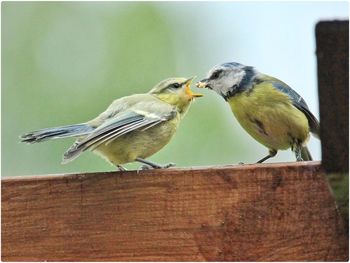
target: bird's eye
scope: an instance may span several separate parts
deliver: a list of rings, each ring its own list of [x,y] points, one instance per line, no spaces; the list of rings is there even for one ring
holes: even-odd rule
[[[214,72],[213,72],[210,78],[211,79],[217,79],[220,75],[222,72],[222,70],[218,70]]]
[[[180,88],[181,85],[178,83],[173,83],[172,85],[172,89],[173,88],[177,89]]]

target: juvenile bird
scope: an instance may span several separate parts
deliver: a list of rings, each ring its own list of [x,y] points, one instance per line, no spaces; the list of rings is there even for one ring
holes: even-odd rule
[[[35,143],[55,139],[71,137],[77,138],[76,142],[64,153],[63,159],[63,163],[67,163],[73,160],[86,150],[90,150],[100,155],[123,171],[122,164],[137,161],[153,168],[167,168],[175,164],[160,165],[145,159],[157,152],[167,144],[174,134],[181,120],[188,110],[191,103],[195,97],[201,97],[202,94],[193,93],[190,88],[193,78],[188,79],[182,78],[170,78],[160,82],[152,89],[148,93],[131,95],[116,100],[102,113],[94,119],[85,123],[52,128],[43,129],[25,134],[20,137],[22,142]]]
[[[310,131],[319,139],[319,122],[310,111],[306,103],[302,97],[285,83],[278,79],[259,72],[253,67],[231,62],[218,65],[209,71],[208,77],[196,83],[196,87],[212,89],[226,100],[229,104],[234,115],[243,128],[256,140],[265,146],[269,149],[269,154],[257,162],[260,163],[276,155],[278,150],[284,150],[290,148],[294,151],[297,161],[303,161],[312,160],[311,155],[306,146]]]

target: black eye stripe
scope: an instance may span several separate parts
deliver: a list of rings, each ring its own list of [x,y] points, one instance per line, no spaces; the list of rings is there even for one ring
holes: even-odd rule
[[[211,74],[210,79],[217,79],[223,71],[224,70],[217,70],[215,71]]]

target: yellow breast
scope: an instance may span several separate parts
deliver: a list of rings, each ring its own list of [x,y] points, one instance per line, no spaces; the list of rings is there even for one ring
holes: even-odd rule
[[[265,84],[260,84],[252,90],[243,92],[229,99],[228,101],[235,116],[243,128],[256,140],[270,149],[278,150],[286,149],[292,146],[295,142],[304,143],[307,139],[309,135],[309,128],[308,121],[305,115],[293,105],[291,101],[287,95],[277,90],[269,83]]]
[[[146,130],[139,129],[126,134],[96,148],[94,152],[98,154],[113,164],[119,165],[135,161],[136,158],[146,158],[157,152],[168,143],[176,131],[181,117],[178,115],[173,119],[160,124]]]

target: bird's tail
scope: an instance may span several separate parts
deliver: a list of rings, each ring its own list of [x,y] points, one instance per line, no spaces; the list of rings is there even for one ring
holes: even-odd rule
[[[21,142],[31,143],[35,143],[49,140],[54,139],[72,137],[76,137],[88,134],[93,130],[93,127],[83,123],[84,124],[80,124],[64,126],[51,128],[42,129],[40,130],[27,133],[21,136],[20,137]]]
[[[311,154],[306,146],[303,146],[301,150],[301,156],[304,161],[312,161],[312,157]]]

